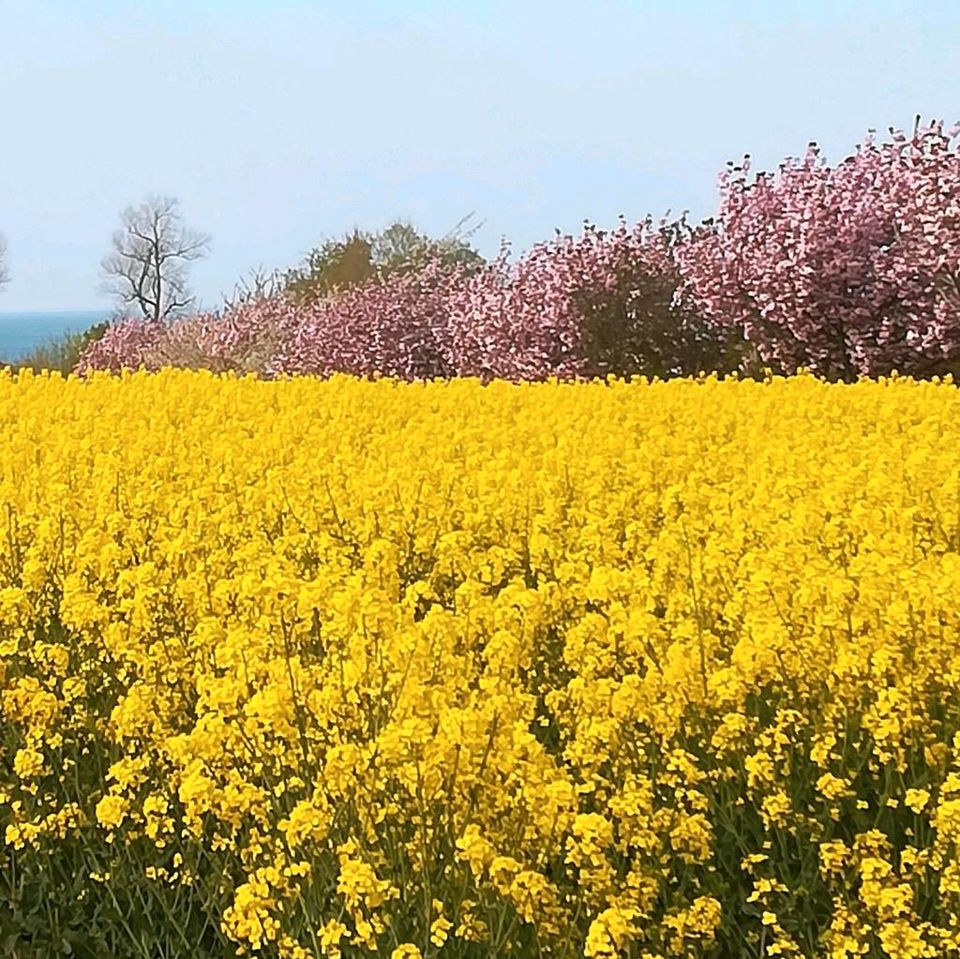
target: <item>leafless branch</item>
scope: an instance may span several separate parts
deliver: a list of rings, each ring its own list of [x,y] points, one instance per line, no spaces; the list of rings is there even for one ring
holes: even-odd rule
[[[127,207],[121,214],[121,228],[113,233],[111,251],[102,261],[105,291],[114,296],[121,308],[137,308],[144,318],[157,322],[165,321],[189,310],[195,301],[187,286],[189,264],[208,255],[210,239],[207,234],[187,228],[182,223],[177,199],[167,197],[152,197],[138,206]]]
[[[269,272],[262,264],[248,271],[248,274],[236,283],[232,294],[221,294],[224,307],[228,309],[244,304],[262,301],[282,291],[284,278],[282,272],[278,270]]]

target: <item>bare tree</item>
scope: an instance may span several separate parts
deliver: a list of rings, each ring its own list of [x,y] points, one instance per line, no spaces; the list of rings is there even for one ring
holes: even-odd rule
[[[232,294],[221,294],[224,308],[230,309],[247,304],[259,302],[268,299],[283,290],[284,275],[281,270],[268,271],[262,264],[250,270],[235,285]]]
[[[0,288],[9,281],[9,275],[6,258],[7,248],[6,241],[2,234],[0,234]]]
[[[178,200],[167,197],[151,197],[142,204],[126,208],[121,214],[122,226],[113,235],[111,252],[102,260],[105,290],[115,296],[121,309],[125,311],[132,307],[138,309],[146,319],[159,323],[187,311],[195,301],[187,287],[189,264],[208,255],[210,240],[208,235],[185,227],[181,219]]]

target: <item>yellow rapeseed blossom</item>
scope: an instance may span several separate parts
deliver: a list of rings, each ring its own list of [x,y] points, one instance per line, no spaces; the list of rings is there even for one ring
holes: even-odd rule
[[[390,959],[423,959],[421,951],[416,945],[409,943],[405,943],[395,948],[390,955]]]
[[[66,903],[83,918],[117,915],[117,902],[167,923],[199,952],[297,959],[500,955],[553,957],[886,956],[908,959],[957,954],[960,938],[960,392],[949,382],[882,381],[830,386],[807,376],[763,382],[700,380],[531,384],[240,378],[171,371],[82,379],[0,374],[0,855],[23,900]]]

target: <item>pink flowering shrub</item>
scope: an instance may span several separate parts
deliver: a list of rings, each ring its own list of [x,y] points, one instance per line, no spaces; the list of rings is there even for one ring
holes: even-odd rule
[[[169,366],[211,369],[216,372],[256,372],[269,376],[284,374],[329,375],[337,371],[361,375],[378,374],[405,379],[443,377],[456,374],[450,360],[445,304],[451,287],[460,281],[460,268],[442,268],[433,262],[416,273],[391,275],[379,282],[368,282],[306,303],[278,294],[241,301],[218,313],[205,313],[164,324],[128,319],[109,327],[105,335],[83,353],[77,370],[139,368],[154,370]]]
[[[434,260],[416,272],[392,274],[381,279],[350,287],[299,307],[296,321],[288,325],[289,334],[275,352],[273,363],[276,372],[322,375],[343,372],[362,376],[376,373],[405,380],[455,376],[458,372],[451,354],[447,305],[453,290],[464,282],[464,273],[459,266],[447,267]]]
[[[141,318],[131,318],[109,324],[103,335],[91,343],[81,354],[76,369],[78,373],[96,369],[118,372],[124,369],[136,369],[143,365],[150,370],[155,368],[150,359],[153,349],[167,336],[167,326]]]
[[[142,367],[155,371],[167,366],[210,369],[215,372],[260,372],[270,374],[278,372],[274,365],[277,352],[290,335],[290,326],[296,322],[296,314],[291,305],[281,298],[274,297],[257,302],[241,303],[222,313],[204,313],[164,323],[141,319],[127,319],[109,326],[103,336],[89,346],[81,356],[76,370],[82,372],[97,369],[117,371]]]
[[[940,123],[917,129],[911,139],[896,131],[889,142],[878,144],[870,136],[850,158],[833,167],[823,162],[814,143],[800,159],[787,159],[776,175],[758,174],[750,181],[748,157],[741,166],[730,166],[720,179],[721,204],[715,222],[704,225],[677,251],[689,294],[704,313],[721,324],[740,329],[765,364],[785,373],[804,366],[830,378],[852,379],[861,374],[878,375],[895,370],[922,376],[960,366],[960,152],[953,143],[959,129],[944,132]]]
[[[638,374],[663,376],[716,368],[721,359],[727,334],[718,324],[705,322],[676,296],[682,280],[673,251],[685,230],[683,223],[653,225],[649,219],[629,228],[623,220],[614,231],[603,231],[588,223],[579,237],[559,236],[552,242],[536,245],[512,267],[503,256],[457,288],[450,302],[451,340],[455,365],[461,373],[520,380]]]
[[[541,379],[547,376],[579,377],[686,374],[715,368],[722,363],[729,333],[714,322],[706,321],[676,294],[682,282],[674,251],[687,229],[683,222],[654,224],[649,218],[629,228],[623,219],[615,230],[603,231],[587,222],[580,237],[558,236],[553,242],[536,245],[511,268],[502,257],[456,291],[451,307],[453,349],[458,369],[466,373],[512,379]]]
[[[787,159],[776,174],[750,176],[749,159],[720,177],[720,205],[717,217],[690,231],[683,221],[654,224],[650,219],[604,232],[588,223],[580,236],[558,236],[511,261],[507,253],[480,267],[431,256],[409,269],[381,272],[363,282],[331,289],[316,298],[271,293],[236,302],[220,311],[161,324],[131,320],[113,326],[83,353],[77,370],[182,366],[277,375],[346,373],[416,379],[464,375],[515,380],[643,375],[663,377],[706,370],[755,372],[764,365],[786,374],[805,366],[828,378],[849,379],[898,371],[920,376],[960,369],[960,150],[954,142],[960,128],[946,132],[938,122],[879,144],[869,137],[852,156],[833,167],[823,161],[813,143],[801,159]]]
[[[537,246],[512,265],[505,254],[479,271],[433,259],[417,271],[393,274],[305,302],[274,295],[239,302],[219,313],[180,319],[166,325],[127,321],[116,325],[82,356],[78,369],[184,366],[222,371],[326,375],[336,372],[414,379],[471,375],[519,380],[641,373],[664,375],[715,367],[704,348],[714,341],[694,314],[675,300],[681,279],[672,253],[680,225],[654,227],[648,220],[630,229],[625,223],[608,233],[588,225],[579,239],[567,236]]]

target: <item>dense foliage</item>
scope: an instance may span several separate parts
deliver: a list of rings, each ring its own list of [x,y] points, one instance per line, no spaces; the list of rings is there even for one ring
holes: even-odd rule
[[[749,159],[721,176],[721,205],[715,223],[702,228],[681,251],[682,268],[697,302],[718,322],[741,329],[767,364],[786,373],[805,366],[827,377],[848,379],[897,371],[926,375],[960,368],[960,154],[955,143],[960,127],[946,132],[936,122],[908,138],[899,133],[880,145],[870,136],[852,157],[833,167],[825,163],[813,143],[802,158],[785,162],[774,177],[761,173],[749,181]]]
[[[803,158],[787,160],[776,174],[751,177],[749,159],[721,175],[718,215],[692,230],[682,221],[655,225],[649,220],[604,231],[587,224],[579,237],[559,236],[512,260],[506,253],[486,265],[462,238],[432,241],[401,222],[378,234],[357,233],[321,247],[262,292],[214,313],[162,325],[131,321],[117,325],[82,357],[79,369],[186,367],[276,373],[388,373],[404,378],[468,375],[526,380],[643,374],[658,377],[707,371],[761,373],[765,367],[788,373],[805,367],[834,380],[901,371],[923,376],[960,370],[960,156],[954,131],[935,123],[879,144],[870,136],[850,158],[832,167],[812,144]]]
[[[586,223],[580,237],[558,236],[553,242],[536,245],[512,266],[505,256],[456,286],[449,300],[451,338],[454,345],[454,366],[461,375],[495,376],[514,380],[538,380],[551,376],[588,378],[615,375],[667,376],[716,369],[724,365],[724,342],[730,338],[717,324],[706,323],[678,295],[681,279],[675,252],[688,233],[683,222],[653,224],[649,219],[630,227],[622,221],[616,229],[606,232]]]
[[[721,366],[729,331],[707,322],[676,296],[681,280],[674,251],[686,233],[683,223],[654,225],[647,220],[630,229],[624,222],[611,232],[587,225],[579,238],[564,236],[537,246],[512,263],[506,254],[484,267],[432,258],[416,270],[401,270],[303,302],[286,294],[255,298],[224,311],[161,325],[132,321],[113,326],[82,358],[81,369],[158,368],[180,366],[267,373],[380,374],[409,379],[463,375],[526,380],[646,373],[660,375],[690,373]]]
[[[792,957],[907,959],[956,955],[960,946],[960,467],[960,394],[953,385],[899,380],[832,386],[807,377],[775,381],[555,384],[368,382],[340,377],[269,382],[175,372],[81,379],[0,375],[0,510],[0,930],[6,955],[362,957]]]
[[[340,239],[329,239],[311,251],[300,265],[281,274],[276,283],[292,300],[300,302],[315,300],[332,293],[401,274],[416,272],[435,261],[447,267],[478,268],[483,262],[481,255],[470,245],[469,238],[472,231],[464,231],[468,217],[461,221],[448,235],[435,239],[419,231],[407,222],[398,219],[377,233],[356,230]]]

